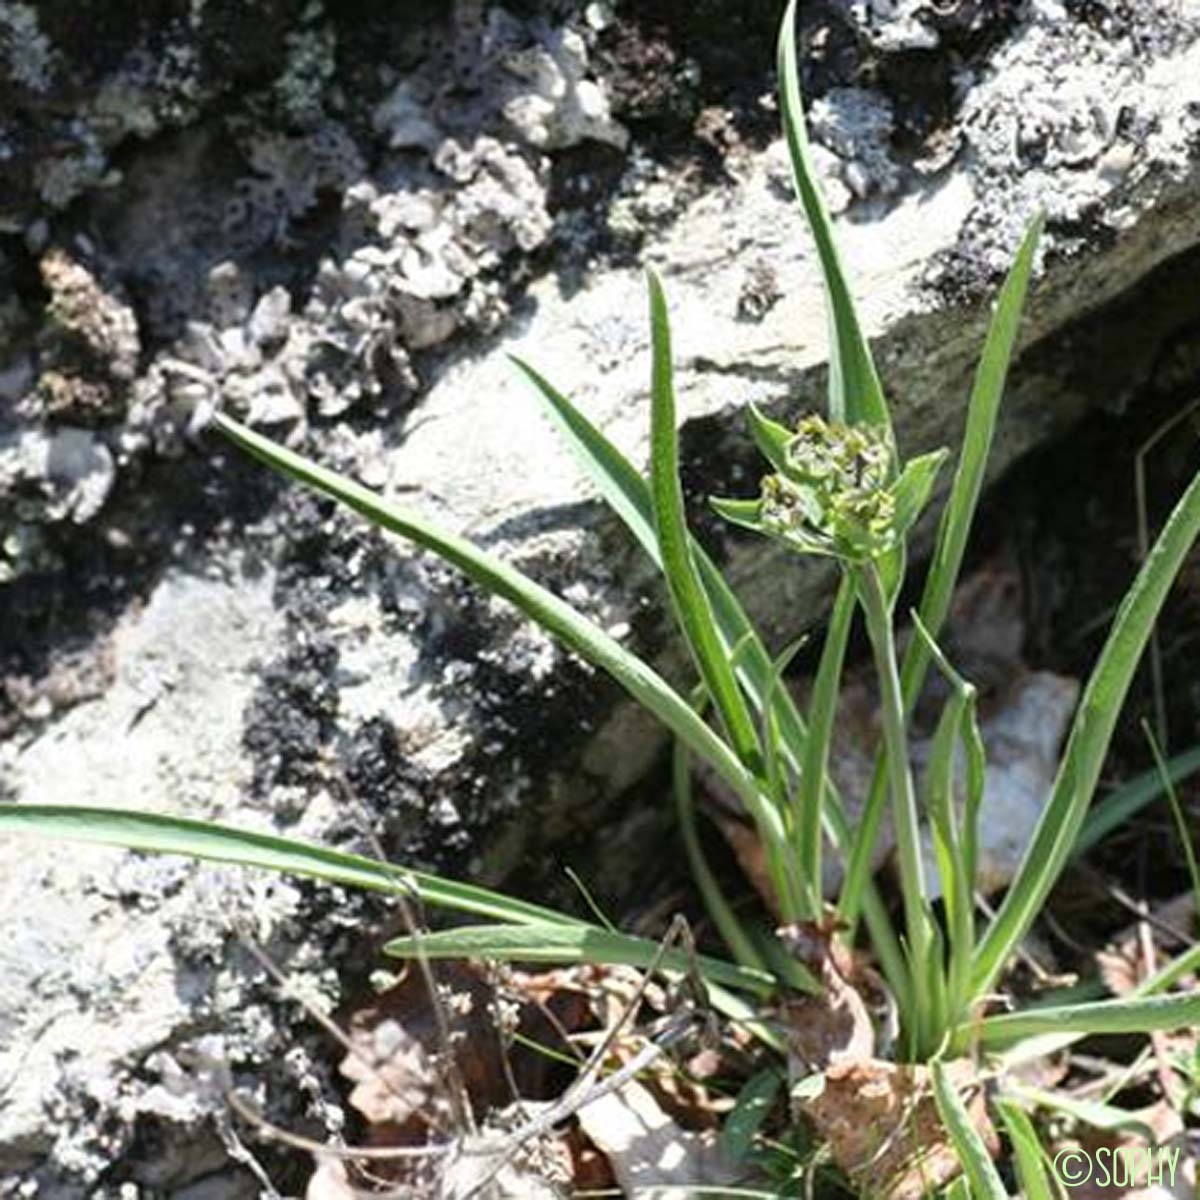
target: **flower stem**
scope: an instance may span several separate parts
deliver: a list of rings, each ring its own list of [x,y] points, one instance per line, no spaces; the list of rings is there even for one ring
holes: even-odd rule
[[[870,562],[858,572],[859,590],[881,690],[881,713],[893,811],[899,869],[911,963],[918,968],[925,968],[931,948],[931,935],[928,896],[920,848],[918,810],[908,750],[904,707],[897,664],[891,613],[877,568]],[[922,1024],[918,1011],[907,1015],[911,1032]],[[926,1040],[918,1033],[918,1043]]]

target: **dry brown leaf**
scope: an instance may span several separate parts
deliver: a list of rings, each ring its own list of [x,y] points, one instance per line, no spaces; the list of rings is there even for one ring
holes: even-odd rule
[[[947,1140],[933,1099],[930,1073],[924,1066],[896,1064],[876,1060],[844,1061],[830,1067],[824,1074],[824,1087],[819,1095],[802,1096],[795,1102],[798,1112],[808,1117],[830,1146],[835,1161],[867,1192],[896,1200],[918,1200],[927,1190],[945,1185],[960,1173],[959,1157]],[[999,1148],[972,1062],[964,1059],[947,1064],[948,1078],[961,1093],[974,1086],[973,1093],[963,1096],[973,1123],[993,1155]]]
[[[616,1181],[626,1196],[637,1196],[638,1200],[684,1200],[689,1193],[679,1190],[689,1185],[715,1187],[731,1185],[738,1179],[738,1172],[725,1158],[714,1134],[684,1131],[664,1112],[650,1090],[633,1080],[620,1088],[584,1106],[576,1115],[581,1128],[607,1158]]]
[[[1137,987],[1143,974],[1141,956],[1136,937],[1132,942],[1121,943],[1114,947],[1096,951],[1095,958],[1102,979],[1106,987],[1114,996],[1121,997],[1128,995]]]
[[[857,977],[857,966],[852,954],[835,939],[835,926],[801,922],[779,929],[779,938],[795,956],[823,984],[820,994],[790,996],[784,1000],[780,1014],[786,1029],[789,1051],[789,1074],[793,1081],[821,1072],[834,1064],[870,1060],[876,1051],[874,1028],[867,1006],[861,993],[852,981]]]
[[[440,1045],[437,1017],[421,972],[411,968],[398,983],[352,1014],[348,1031],[354,1052],[346,1055],[340,1066],[341,1073],[354,1083],[348,1102],[368,1122],[376,1136],[370,1140],[393,1145],[420,1142],[431,1124],[444,1126],[451,1117],[446,1101],[447,1079],[439,1064]],[[456,1049],[456,1064],[475,1112],[507,1103],[510,1098],[505,1080],[500,1041],[490,1007],[494,995],[481,968],[453,961],[433,965],[439,991],[439,1003]]]
[[[501,1028],[522,1034],[536,1044],[562,1050],[562,1035],[595,1023],[587,996],[591,983],[584,968],[529,974],[517,972],[499,973],[478,964],[454,960],[430,964],[436,980],[437,1008],[431,1000],[424,975],[413,965],[394,986],[354,1007],[345,1021],[352,1049],[339,1068],[353,1084],[348,1103],[367,1123],[360,1141],[366,1147],[420,1147],[432,1140],[442,1145],[459,1144],[469,1133],[469,1123],[460,1119],[451,1097],[480,1125],[490,1126],[513,1103],[513,1084],[521,1098],[534,1103],[551,1098],[562,1088],[559,1068],[548,1056],[506,1039]],[[540,1164],[530,1165],[531,1150],[569,1160],[556,1135],[533,1139],[510,1164],[503,1148],[506,1132],[492,1132],[477,1153],[428,1159],[400,1158],[372,1162],[373,1176],[420,1190],[433,1162],[445,1196],[455,1176],[467,1178],[490,1162],[513,1196],[532,1195],[549,1176]],[[343,1200],[337,1189],[355,1176],[352,1168],[327,1162],[313,1176],[311,1200]],[[439,1030],[439,1020],[448,1030],[448,1044]],[[550,1009],[558,1025],[546,1016]]]
[[[571,1156],[571,1179],[576,1192],[608,1191],[616,1188],[617,1182],[610,1163],[606,1155],[591,1142],[577,1123],[563,1134],[563,1141]]]
[[[1148,974],[1148,965],[1141,937],[1139,921],[1124,928],[1113,938],[1110,946],[1096,953],[1095,957],[1105,984],[1114,995],[1123,996],[1132,991]],[[1196,900],[1193,892],[1188,891],[1167,901],[1151,905],[1149,915],[1154,923],[1155,970],[1169,957],[1159,946],[1160,941],[1172,942],[1171,936],[1164,931],[1175,929],[1185,934],[1190,931],[1196,916]]]

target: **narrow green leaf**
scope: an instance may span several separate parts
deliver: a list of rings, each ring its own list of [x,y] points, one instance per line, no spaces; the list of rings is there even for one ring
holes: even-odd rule
[[[915,965],[913,979],[919,979],[926,963],[932,927],[929,915],[928,892],[920,846],[919,816],[908,749],[891,613],[880,577],[873,565],[855,573],[859,598],[873,651],[876,673],[880,688],[880,714],[884,737],[888,750],[884,760],[887,764],[892,798],[892,813],[909,955]],[[925,1020],[923,1005],[902,1015],[906,1021]]]
[[[1047,1169],[1048,1160],[1032,1121],[1027,1113],[1013,1101],[1002,1098],[995,1102],[995,1108],[1001,1118],[1012,1147],[1021,1194],[1027,1200],[1056,1200],[1056,1194]]]
[[[547,908],[482,888],[298,841],[189,818],[100,807],[0,803],[0,833],[79,841],[267,869],[369,890],[412,893],[425,905],[505,922],[502,929],[534,928],[527,940],[545,945],[555,943],[556,931],[574,930],[579,936],[559,942],[623,952],[627,957],[587,959],[648,966],[658,954],[658,944],[604,930]],[[763,995],[773,989],[769,975],[698,955],[695,966],[712,985],[712,1003],[727,1016],[747,1025],[766,1044],[783,1049],[773,1031],[762,1026],[742,999],[725,991],[721,984]],[[667,969],[686,971],[692,961],[677,951],[668,951],[662,962]],[[437,951],[439,934],[421,937],[423,947],[432,941]],[[553,961],[579,961],[573,954]]]
[[[741,763],[754,774],[761,768],[761,750],[754,725],[717,632],[715,620],[700,581],[691,550],[692,540],[686,525],[679,473],[676,412],[669,317],[660,281],[655,273],[647,270],[652,341],[651,440],[650,490],[659,552],[679,623],[720,720]],[[763,837],[772,836],[769,828],[760,830]]]
[[[904,535],[912,528],[928,503],[939,471],[949,454],[947,450],[941,449],[911,459],[891,488],[896,503],[895,524],[898,533]]]
[[[985,794],[986,772],[986,751],[978,721],[977,705],[973,694],[963,718],[962,739],[966,762],[966,802],[964,808],[962,847],[965,877],[974,882],[977,873],[980,815]]]
[[[689,754],[685,746],[677,740],[673,743],[672,783],[678,821],[691,873],[711,919],[731,953],[739,963],[760,970],[765,970],[764,963],[724,894],[704,855],[697,826],[691,782]]]
[[[795,38],[796,0],[790,0],[780,26],[778,45],[778,69],[781,115],[792,166],[793,181],[818,253],[824,278],[830,321],[829,403],[831,419],[849,423],[866,423],[884,428],[894,445],[889,412],[866,339],[863,335],[834,236],[831,217],[819,185],[808,142]]]
[[[1145,979],[1134,989],[1133,996],[1148,996],[1164,991],[1175,983],[1189,975],[1200,971],[1200,943],[1192,946]]]
[[[936,1106],[942,1121],[958,1155],[975,1200],[1008,1200],[1004,1185],[981,1137],[974,1125],[967,1109],[950,1080],[942,1063],[936,1060],[931,1064]]]
[[[1183,850],[1195,899],[1195,918],[1200,920],[1200,872],[1190,830],[1182,807],[1180,803],[1165,760],[1150,723],[1143,718],[1142,725],[1144,733],[1150,746],[1156,769],[1169,804]]]
[[[913,979],[923,979],[919,1002],[920,1006],[919,1021],[921,1034],[918,1045],[922,1057],[943,1044],[951,1021],[945,964],[945,938],[940,926],[933,918],[931,906],[927,905],[927,923],[930,930],[929,946],[923,960],[914,963]],[[902,1018],[911,1019],[911,1014],[902,1014]]]
[[[1086,1036],[1086,1032],[1065,1032],[1058,1030],[1051,1033],[1041,1033],[1020,1040],[1005,1049],[997,1061],[1003,1070],[1017,1070],[1023,1066],[1059,1052]],[[1188,976],[1200,971],[1200,944],[1189,948],[1151,975],[1141,981],[1128,998],[1138,999],[1158,995]],[[1104,990],[1098,979],[1079,985],[1070,991]],[[966,1048],[972,1040],[964,1026],[956,1036],[957,1043]],[[1049,1003],[1041,1006],[1031,1006],[1031,1011],[1038,1011],[1042,1008],[1060,1008],[1059,1004]]]
[[[512,360],[535,388],[535,393],[585,471],[659,571],[664,570],[655,531],[653,507],[649,485],[628,459],[560,392],[522,360]],[[703,548],[692,537],[691,548],[704,591],[708,597],[728,658],[737,664],[737,674],[748,697],[760,710],[771,673],[771,658],[736,596]],[[803,742],[803,729],[789,694],[784,690],[775,698],[784,735],[796,746]],[[730,507],[731,518],[751,517],[759,508],[759,501],[721,501]]]
[[[964,1175],[959,1175],[948,1184],[938,1195],[938,1200],[974,1200],[970,1184]]]
[[[1189,485],[1168,520],[1119,609],[1105,645],[1086,686],[1068,740],[1054,787],[1000,910],[977,949],[972,986],[975,996],[989,991],[1017,943],[1025,936],[1069,857],[1095,791],[1115,725],[1137,665],[1167,593],[1200,530],[1200,474]]]
[[[925,808],[930,821],[946,913],[950,947],[948,975],[949,1008],[955,1019],[966,1007],[975,934],[974,907],[979,813],[985,780],[986,763],[976,715],[976,689],[954,669],[916,612],[911,613],[916,637],[925,642],[928,653],[952,688],[931,743],[925,779]],[[966,767],[966,795],[961,825],[955,807],[956,742],[962,744]]]
[[[545,412],[549,415],[586,473],[647,554],[660,565],[652,508],[646,481],[620,451],[561,393],[531,366],[517,356],[509,356],[512,362],[533,386]]]
[[[732,523],[744,528],[759,532],[761,524],[762,503],[761,499],[739,499],[710,497],[709,506],[719,515]]]
[[[961,450],[946,506],[941,517],[934,550],[919,606],[920,617],[934,638],[939,636],[950,606],[984,480],[998,415],[1044,219],[1040,214],[1030,224],[1002,288],[986,338],[970,396]],[[910,643],[902,671],[905,695],[912,704],[921,688],[928,663],[926,646],[916,641]]]
[[[974,910],[973,903],[973,879],[968,875],[960,841],[954,794],[955,752],[968,699],[963,693],[952,693],[947,700],[934,732],[923,784],[925,811],[928,817],[940,881],[950,945],[950,976],[962,980],[961,972],[969,969]],[[951,983],[950,1007],[955,1010],[962,998]]]
[[[785,688],[784,675],[795,657],[807,642],[807,636],[802,636],[786,646],[772,665],[772,673],[768,692],[760,715],[762,727],[761,737],[765,756],[765,774],[770,793],[782,811],[787,802],[788,788],[787,758],[774,693]]]
[[[694,966],[706,981],[766,996],[774,989],[774,980],[768,974],[700,955],[692,957],[674,948],[663,953],[658,942],[589,925],[556,923],[524,924],[472,925],[393,939],[384,946],[385,953],[400,958],[422,954],[432,959],[441,958],[475,957],[534,962],[587,962],[625,965],[645,969],[657,963],[664,969],[685,974]]]
[[[856,604],[855,583],[852,574],[843,570],[825,639],[813,687],[797,802],[798,853],[801,876],[807,887],[814,909],[811,915],[818,916],[823,908],[822,877],[822,843],[824,824],[823,803],[828,792],[827,783],[828,762],[843,666]]]
[[[772,815],[764,810],[757,784],[727,745],[653,669],[557,596],[467,540],[442,530],[357,483],[310,461],[222,414],[216,413],[212,422],[231,441],[273,468],[341,502],[379,526],[433,552],[500,597],[507,600],[581,656],[606,671],[639,702],[718,772],[743,800],[757,820],[769,829]]]
[[[971,1031],[977,1032],[984,1048],[1002,1047],[1025,1038],[1046,1034],[1067,1033],[1080,1035],[1148,1033],[1159,1030],[1175,1030],[1200,1025],[1200,994],[1184,993],[1120,999],[1054,1007],[989,1016],[971,1027]]]
[[[756,446],[777,472],[784,472],[787,468],[787,449],[794,436],[788,428],[767,418],[752,401],[746,408],[748,426]]]
[[[319,879],[351,887],[388,892],[410,889],[427,905],[512,923],[580,925],[579,920],[543,907],[481,888],[300,841],[189,818],[104,807],[25,804],[0,804],[0,834],[30,835],[55,840],[73,840],[248,866]]]
[[[743,1086],[739,1092],[734,1105],[722,1127],[720,1139],[723,1150],[733,1163],[740,1163],[745,1160],[775,1103],[783,1084],[783,1079],[778,1070],[769,1067],[752,1076]]]
[[[1012,1086],[1013,1092],[1027,1103],[1065,1115],[1074,1121],[1108,1132],[1125,1131],[1144,1138],[1152,1144],[1157,1140],[1153,1129],[1137,1115],[1113,1105],[1098,1101],[1077,1099],[1065,1093],[1046,1090],[1018,1083]]]

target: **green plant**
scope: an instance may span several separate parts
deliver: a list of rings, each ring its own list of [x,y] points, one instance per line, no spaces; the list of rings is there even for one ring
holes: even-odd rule
[[[854,304],[807,148],[790,5],[778,41],[782,111],[798,195],[819,253],[831,320],[828,417],[805,416],[793,430],[750,408],[749,431],[771,467],[756,500],[714,500],[718,513],[797,552],[833,558],[840,575],[806,720],[781,678],[791,653],[772,656],[722,575],[687,529],[679,480],[670,326],[661,283],[648,275],[652,343],[650,468],[646,478],[531,365],[514,360],[611,507],[664,575],[673,611],[700,680],[694,695],[682,695],[644,662],[556,595],[479,548],[218,413],[212,426],[249,454],[440,557],[529,616],[579,655],[605,670],[672,732],[676,743],[674,790],[687,854],[707,906],[735,961],[701,957],[696,964],[722,1013],[753,1025],[769,1044],[780,1039],[759,1014],[760,999],[786,987],[819,993],[817,974],[771,945],[770,935],[744,921],[722,895],[697,838],[689,761],[703,759],[739,798],[756,826],[781,911],[788,922],[823,923],[828,915],[820,887],[823,837],[827,835],[846,867],[835,910],[850,941],[861,918],[901,1016],[900,1057],[934,1063],[934,1097],[974,1194],[1003,1195],[1003,1186],[938,1060],[970,1052],[1018,1059],[1049,1033],[1061,1044],[1093,1032],[1142,1032],[1200,1022],[1200,996],[1165,992],[1175,976],[1168,970],[1129,998],[1011,1013],[988,1012],[998,980],[1082,836],[1118,713],[1169,586],[1200,529],[1200,477],[1187,488],[1126,595],[1083,695],[1043,817],[997,914],[979,933],[975,901],[977,818],[983,798],[984,760],[972,689],[937,647],[975,512],[1040,232],[1040,219],[1032,223],[1001,292],[969,398],[966,425],[907,649],[897,653],[895,603],[905,577],[907,536],[931,502],[947,451],[901,458],[883,391]],[[426,902],[491,922],[394,940],[389,954],[650,964],[660,952],[655,943],[492,892],[288,840],[160,815],[97,809],[0,805],[0,831],[71,837],[295,872],[368,888],[409,890]],[[880,687],[883,739],[861,820],[853,826],[826,766],[842,667],[854,614],[865,621]],[[931,664],[945,676],[951,692],[935,734],[923,796],[917,795],[907,742],[909,717]],[[904,927],[894,929],[869,868],[889,796],[897,835]],[[1031,1193],[1047,1191],[1030,1122],[1011,1104],[1002,1111]],[[945,920],[936,919],[917,831],[923,815],[932,831]],[[661,965],[679,974],[693,966],[681,951],[670,950]],[[1147,797],[1127,797],[1122,813]]]

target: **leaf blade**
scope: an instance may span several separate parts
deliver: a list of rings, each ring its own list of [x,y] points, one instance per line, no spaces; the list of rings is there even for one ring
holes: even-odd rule
[[[523,612],[583,658],[606,671],[700,757],[711,764],[749,806],[758,803],[756,783],[723,740],[699,716],[660,675],[556,595],[462,537],[444,531],[359,484],[310,461],[218,412],[211,418],[215,427],[233,443],[274,469],[337,500],[375,524],[434,553]]]
[[[654,534],[649,486],[627,458],[561,393],[536,372],[518,363],[531,383],[534,392],[609,505],[625,523],[649,558],[661,570],[662,564]],[[803,758],[807,729],[789,689],[773,686],[773,660],[737,597],[709,556],[693,539],[693,552],[703,586],[709,598],[721,637],[731,657],[736,657],[738,681],[759,713],[770,704],[790,763],[798,768]],[[878,889],[869,875],[860,880],[858,896],[871,936],[886,977],[899,995],[907,988],[903,955]],[[836,790],[830,785],[824,808],[831,840],[847,855],[854,836]]]
[[[1044,219],[1039,214],[1030,225],[1003,286],[987,334],[970,395],[962,447],[936,537],[935,547],[919,605],[919,615],[934,639],[941,633],[961,567],[983,483],[999,410]],[[885,751],[878,756],[853,851],[850,856],[838,912],[852,926],[857,920],[860,899],[885,809],[886,791]],[[901,670],[901,683],[907,711],[911,709],[922,686],[929,663],[928,649],[922,639],[912,639],[906,649]]]
[[[561,923],[472,925],[391,939],[383,948],[393,958],[423,955],[431,959],[469,957],[538,962],[589,962],[633,966],[642,969],[658,964],[667,970],[685,973],[694,965],[706,981],[763,995],[772,991],[775,981],[765,973],[701,955],[690,956],[677,949],[664,949],[655,941],[580,923],[567,925]]]
[[[848,423],[866,423],[883,428],[894,445],[890,416],[880,381],[867,343],[860,326],[854,302],[833,233],[832,219],[819,184],[808,141],[795,37],[796,0],[789,0],[779,31],[777,61],[781,112],[795,188],[817,250],[825,285],[830,328],[829,393],[830,417]]]
[[[1085,688],[1053,788],[1000,909],[977,947],[972,976],[972,992],[978,996],[988,991],[1019,940],[1024,937],[1070,855],[1096,787],[1119,712],[1160,609],[1184,559],[1200,532],[1200,478],[1197,474],[1180,498],[1120,606],[1108,637]]]
[[[59,840],[66,839],[273,870],[370,890],[393,892],[410,885],[426,904],[472,915],[513,922],[580,924],[575,918],[485,889],[305,842],[192,818],[98,806],[21,804],[0,803],[0,832]]]
[[[985,1017],[971,1028],[978,1032],[981,1045],[986,1048],[1000,1047],[1022,1039],[1046,1034],[1069,1033],[1080,1035],[1103,1034],[1142,1034],[1163,1030],[1170,1031],[1200,1024],[1200,993],[1172,993],[1049,1007]]]
[[[970,1185],[973,1200],[1008,1200],[1008,1196],[994,1163],[960,1096],[950,1080],[943,1064],[936,1060],[931,1064],[936,1106],[944,1126],[952,1141]]]
[[[707,597],[701,587],[691,548],[692,540],[686,524],[679,472],[676,412],[669,317],[661,283],[654,271],[647,271],[650,306],[652,348],[650,489],[657,545],[677,618],[710,697],[741,763],[757,774],[762,758],[757,732],[720,641]]]

